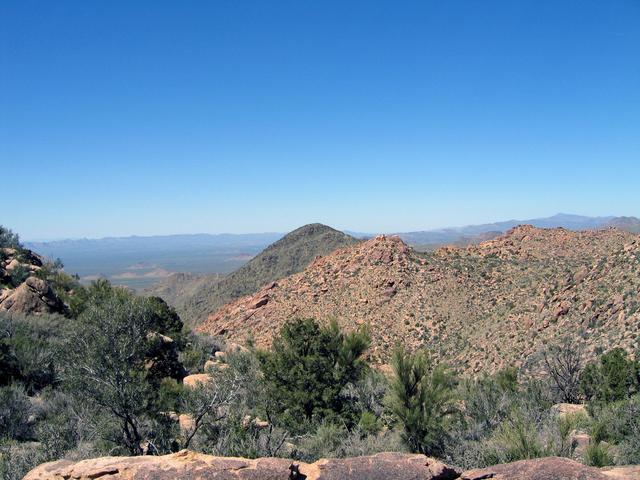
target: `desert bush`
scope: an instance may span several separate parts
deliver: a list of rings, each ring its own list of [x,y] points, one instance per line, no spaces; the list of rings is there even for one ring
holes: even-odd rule
[[[19,264],[10,272],[11,282],[11,287],[16,288],[21,284],[31,275],[31,271],[23,264]]]
[[[393,419],[385,406],[385,399],[388,391],[389,383],[388,379],[382,374],[374,370],[369,370],[362,379],[354,383],[350,383],[345,386],[340,394],[344,397],[346,402],[350,404],[353,412],[358,421],[357,425],[359,430],[370,434],[376,433],[384,427],[392,426]]]
[[[580,379],[584,365],[584,355],[580,345],[573,339],[566,337],[555,344],[548,347],[543,353],[544,362],[547,374],[551,381],[556,397],[559,402],[572,403],[579,403],[581,395],[580,388]]]
[[[190,373],[195,373],[204,371],[204,363],[208,360],[218,351],[224,350],[224,343],[222,339],[212,336],[190,333],[185,336],[184,346],[181,350],[179,359],[186,370]]]
[[[16,385],[10,385],[8,386],[0,387],[0,441],[5,440],[28,440],[31,436],[31,426],[29,420],[29,416],[32,410],[30,401],[22,388]]]
[[[28,442],[24,443],[12,443],[0,444],[0,478],[7,480],[20,480],[32,469],[46,460],[38,444],[33,442]]]
[[[385,429],[379,432],[370,433],[357,428],[350,430],[343,425],[325,423],[318,426],[315,431],[304,436],[298,440],[293,456],[297,459],[309,462],[316,461],[321,458],[341,458],[368,455],[388,451],[407,451],[400,431]]]
[[[302,460],[312,462],[320,458],[338,458],[344,456],[341,450],[344,442],[349,433],[345,426],[331,423],[323,423],[318,426],[315,432],[302,437],[297,446],[296,457]]]
[[[613,464],[613,460],[609,446],[602,442],[590,442],[585,451],[584,458],[584,463],[589,466],[600,467],[608,466]]]
[[[303,433],[305,423],[314,422],[345,423],[350,427],[358,421],[351,404],[341,393],[347,385],[357,383],[366,373],[367,365],[362,357],[370,342],[368,333],[363,330],[347,333],[342,333],[335,321],[323,328],[312,319],[297,319],[286,323],[274,341],[272,350],[257,352],[266,390],[266,395],[271,399],[274,422],[293,433]]]
[[[18,234],[12,232],[10,229],[0,225],[0,248],[10,248],[19,249],[23,247],[20,243]]]
[[[515,399],[515,393],[510,382],[506,383],[495,376],[487,376],[477,379],[468,379],[460,383],[457,394],[463,405],[463,415],[456,429],[460,433],[464,432],[468,440],[479,440],[488,435],[508,417]]]
[[[586,399],[592,402],[600,402],[609,403],[627,398],[638,392],[638,368],[636,362],[628,358],[627,354],[622,348],[616,348],[598,357],[596,361],[589,363],[585,368],[581,376],[581,390]]]
[[[443,365],[434,365],[424,352],[410,354],[398,347],[394,352],[392,362],[394,376],[391,382],[388,403],[391,412],[395,415],[403,430],[403,439],[411,451],[433,456],[442,454],[451,430],[450,429],[456,412],[454,391],[455,378]]]
[[[68,338],[64,350],[62,375],[66,386],[73,394],[81,396],[110,415],[119,428],[118,433],[106,427],[102,437],[125,448],[132,455],[143,453],[141,443],[146,433],[153,437],[153,432],[163,425],[164,419],[158,416],[157,405],[159,386],[163,376],[182,373],[173,344],[167,343],[163,328],[173,332],[175,325],[170,314],[158,313],[158,304],[152,299],[136,297],[128,291],[101,284],[92,287],[85,307]],[[161,355],[158,349],[163,345],[168,346],[169,350]]]
[[[12,382],[20,382],[28,394],[32,394],[56,382],[55,364],[61,343],[60,338],[65,332],[63,317],[49,315],[34,317],[27,317],[5,314],[0,314],[0,384]]]

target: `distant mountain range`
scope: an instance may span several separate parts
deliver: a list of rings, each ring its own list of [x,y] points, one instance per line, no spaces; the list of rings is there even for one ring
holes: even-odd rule
[[[613,227],[633,233],[640,233],[640,219],[633,217],[617,217],[613,216],[599,217],[593,217],[559,213],[550,217],[520,220],[510,220],[492,223],[439,229],[423,231],[405,232],[397,233],[405,242],[411,245],[418,245],[435,247],[447,244],[472,244],[494,238],[501,234],[518,225],[526,224],[541,228],[556,228],[560,227],[575,231],[599,229]],[[363,235],[357,235],[360,239]],[[365,235],[371,237],[374,235]]]
[[[62,259],[68,272],[77,273],[86,281],[104,276],[116,283],[139,289],[144,289],[174,273],[181,272],[191,277],[212,274],[227,274],[236,270],[269,245],[283,237],[284,233],[257,233],[253,234],[209,234],[115,237],[99,239],[83,239],[42,242],[24,242],[27,247],[47,257]],[[527,224],[543,228],[563,227],[572,230],[588,230],[612,227],[635,233],[640,233],[640,220],[635,217],[593,217],[565,214],[557,214],[552,217],[498,222],[494,223],[420,231],[397,233],[404,241],[420,250],[429,250],[444,245],[470,245],[494,238],[516,225]],[[354,238],[373,238],[375,233],[353,233],[346,231]]]
[[[46,242],[24,242],[27,247],[46,257],[62,259],[66,270],[71,273],[77,273],[83,280],[87,281],[100,277],[106,278],[115,283],[139,289],[145,288],[175,272],[187,272],[200,275],[214,273],[226,274],[239,268],[270,244],[282,237],[281,233],[260,233],[256,234],[228,234],[212,235],[206,234],[108,238],[65,240]]]

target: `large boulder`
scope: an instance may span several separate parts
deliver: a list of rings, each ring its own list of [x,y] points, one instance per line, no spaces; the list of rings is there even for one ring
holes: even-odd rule
[[[0,311],[7,311],[13,313],[19,313],[27,315],[32,314],[55,313],[62,313],[66,310],[63,302],[57,297],[46,281],[36,277],[29,277],[8,295],[4,295],[0,305]]]
[[[206,386],[213,383],[213,378],[210,374],[204,373],[194,374],[188,375],[183,378],[183,385],[187,388],[194,389],[201,385]]]
[[[421,455],[390,453],[383,453],[371,456],[345,459],[324,459],[312,464],[293,464],[290,460],[277,458],[248,459],[217,457],[185,451],[170,455],[135,457],[109,457],[73,462],[64,460],[43,464],[27,474],[24,480],[86,480],[104,477],[113,480],[171,480],[180,478],[222,480],[242,479],[261,480],[447,480],[452,480],[459,477],[459,473],[440,462]]]
[[[612,477],[606,475],[597,468],[589,467],[569,459],[557,457],[548,457],[539,459],[525,460],[465,472],[460,476],[461,480],[482,480],[486,479],[499,480],[610,480]]]

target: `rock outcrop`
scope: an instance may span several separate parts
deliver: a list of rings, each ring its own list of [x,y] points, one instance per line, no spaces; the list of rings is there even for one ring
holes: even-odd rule
[[[452,480],[459,477],[459,472],[436,460],[420,455],[389,453],[383,453],[371,456],[342,459],[323,459],[312,464],[296,463],[286,459],[276,458],[263,458],[251,460],[239,458],[217,457],[185,451],[176,454],[161,456],[123,457],[106,457],[76,462],[62,460],[41,465],[26,475],[24,480],[84,480],[100,478],[107,478],[111,480],[172,480],[180,478],[222,480],[242,479],[261,480],[443,480]]]
[[[586,466],[569,459],[557,457],[545,458],[519,461],[465,472],[461,475],[460,480],[482,480],[486,479],[499,480],[609,480],[613,478],[596,468]]]
[[[589,467],[565,458],[553,457],[519,461],[461,473],[457,470],[437,460],[419,454],[384,453],[368,456],[339,459],[323,459],[311,464],[294,462],[280,458],[247,459],[228,457],[218,457],[186,451],[162,456],[120,457],[105,457],[74,462],[62,460],[40,465],[25,476],[23,480],[85,480],[101,478],[112,480],[171,480],[179,478],[221,480],[434,480],[610,480],[630,480],[639,478],[640,471],[638,466],[598,468]]]
[[[0,311],[29,315],[36,315],[48,313],[64,313],[66,308],[63,302],[57,296],[46,281],[36,276],[43,265],[43,259],[29,250],[22,248],[1,248],[0,253]]]
[[[372,336],[371,361],[377,364],[386,364],[394,345],[399,342],[411,349],[428,348],[437,358],[453,364],[466,374],[498,370],[510,365],[529,367],[540,359],[540,351],[561,336],[571,335],[589,357],[618,345],[631,352],[635,350],[640,329],[640,236],[614,229],[578,232],[520,226],[493,240],[466,248],[444,247],[433,252],[421,253],[407,246],[398,237],[380,236],[316,259],[303,271],[266,286],[256,293],[228,304],[209,316],[198,328],[200,332],[223,336],[241,344],[250,333],[259,347],[268,347],[286,319],[310,316],[321,321],[337,318],[343,328],[351,329],[364,324],[369,325]]]

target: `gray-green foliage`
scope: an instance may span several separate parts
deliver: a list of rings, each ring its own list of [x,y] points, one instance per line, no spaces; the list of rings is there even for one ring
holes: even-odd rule
[[[226,355],[226,368],[214,374],[215,380],[189,391],[183,396],[181,410],[191,415],[194,422],[191,428],[183,432],[182,444],[214,455],[251,457],[284,455],[284,443],[288,438],[287,431],[274,425],[271,400],[266,394],[266,390],[256,357],[251,351],[237,351]]]
[[[173,326],[171,319],[165,315],[158,315],[158,305],[154,299],[136,297],[127,291],[114,288],[109,291],[100,291],[87,303],[66,343],[62,375],[68,389],[109,414],[119,428],[103,430],[103,438],[123,447],[130,454],[142,454],[142,440],[148,437],[144,430],[164,431],[165,419],[154,407],[158,397],[159,383],[162,377],[175,369],[164,365],[178,359],[171,357],[171,344],[162,334],[167,327],[166,322]],[[164,355],[163,345],[170,349],[168,354]]]
[[[43,454],[38,444],[33,442],[26,442],[22,443],[8,443],[0,444],[0,477],[4,480],[20,480],[32,469],[38,465],[49,460]]]
[[[18,234],[14,233],[10,229],[0,225],[0,248],[9,248],[20,249],[21,247]]]
[[[32,408],[29,399],[22,388],[17,385],[11,385],[0,387],[0,441],[5,440],[26,440],[30,438],[31,432],[31,427],[29,423],[29,418]]]

